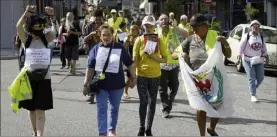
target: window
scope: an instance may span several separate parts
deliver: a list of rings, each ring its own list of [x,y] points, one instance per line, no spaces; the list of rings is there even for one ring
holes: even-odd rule
[[[235,27],[230,34],[230,37],[233,37],[235,33],[238,28],[239,27]]]
[[[240,37],[241,39],[243,31],[243,27],[239,26],[236,31],[235,34],[236,35]]]

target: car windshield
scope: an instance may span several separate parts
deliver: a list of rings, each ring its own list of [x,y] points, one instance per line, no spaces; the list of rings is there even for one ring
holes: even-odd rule
[[[260,28],[261,33],[263,36],[265,44],[266,43],[277,44],[277,30],[273,30],[269,29]],[[250,28],[247,27],[245,31],[246,33],[250,31]]]

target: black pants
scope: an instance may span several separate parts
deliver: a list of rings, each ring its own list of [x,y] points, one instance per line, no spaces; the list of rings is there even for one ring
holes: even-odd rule
[[[137,88],[139,96],[140,102],[139,110],[140,122],[140,127],[145,127],[145,123],[146,115],[147,114],[147,129],[149,129],[151,130],[154,118],[156,107],[156,103],[159,85],[160,78],[159,77],[155,78],[149,78],[137,76]],[[149,108],[147,113],[147,109],[147,108],[149,104]]]
[[[60,45],[60,59],[62,63],[62,66],[65,67],[66,65],[65,51],[65,43],[64,43]]]
[[[179,84],[178,76],[179,72],[179,67],[177,67],[169,71],[165,70],[162,69],[161,71],[162,73],[160,81],[160,88],[159,93],[160,91],[160,96],[163,107],[163,112],[165,111],[169,113],[172,109],[172,103],[174,100],[178,90]],[[169,95],[168,93],[168,86],[170,90],[170,91]]]

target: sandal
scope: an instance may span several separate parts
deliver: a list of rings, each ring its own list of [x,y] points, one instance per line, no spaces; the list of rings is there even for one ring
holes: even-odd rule
[[[209,136],[218,136],[218,135],[215,131],[210,129],[211,128],[207,128],[207,132],[211,135]]]
[[[129,95],[124,93],[124,98],[126,99],[130,99],[130,96]]]

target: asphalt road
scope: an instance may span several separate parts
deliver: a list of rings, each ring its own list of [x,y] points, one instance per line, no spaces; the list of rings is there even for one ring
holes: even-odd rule
[[[86,98],[81,94],[82,86],[86,64],[86,58],[81,58],[78,63],[77,76],[68,76],[67,70],[60,70],[60,62],[58,58],[54,58],[52,68],[52,81],[54,101],[54,109],[46,112],[46,119],[45,136],[97,136],[97,129],[96,108],[95,104],[89,104],[85,102]],[[257,96],[261,103],[251,103],[248,88],[246,75],[243,73],[238,73],[233,66],[226,67],[231,83],[233,92],[235,96],[235,100],[234,104],[235,112],[233,116],[229,118],[220,120],[216,130],[220,136],[276,136],[276,76],[266,76],[264,81],[257,91]],[[199,136],[195,115],[195,111],[190,107],[186,97],[186,93],[181,90],[183,86],[180,78],[181,84],[173,108],[170,119],[165,119],[161,117],[161,110],[162,106],[159,98],[158,99],[155,118],[152,131],[155,136]],[[10,108],[10,99],[7,92],[7,88],[12,82],[18,73],[17,60],[1,60],[1,136],[27,136],[31,135],[31,127],[26,110],[21,110],[19,114],[14,114]],[[130,91],[131,99],[127,100],[122,99],[120,108],[117,132],[118,136],[136,136],[139,126],[139,119],[138,110],[139,104],[138,95],[135,88]]]

